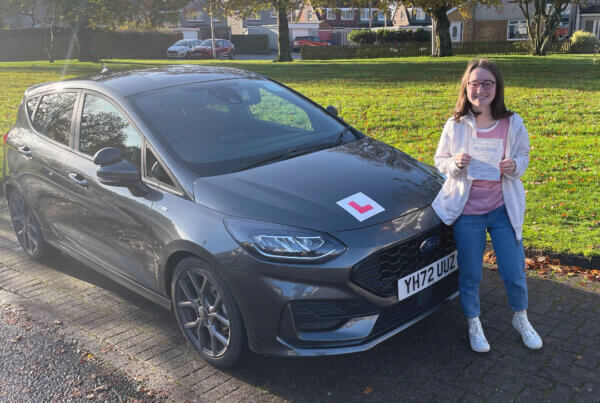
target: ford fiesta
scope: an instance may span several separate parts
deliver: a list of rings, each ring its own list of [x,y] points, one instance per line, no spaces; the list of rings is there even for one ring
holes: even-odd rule
[[[349,353],[366,350],[415,323],[457,294],[456,252],[450,229],[442,224],[430,206],[443,180],[434,170],[398,150],[361,134],[338,117],[334,107],[325,109],[287,87],[259,75],[237,69],[176,66],[158,69],[106,74],[29,87],[20,106],[16,125],[6,134],[3,183],[15,232],[26,254],[35,259],[48,258],[56,248],[166,308],[172,309],[183,334],[205,360],[218,367],[232,366],[247,348],[259,353],[283,356],[308,356]]]

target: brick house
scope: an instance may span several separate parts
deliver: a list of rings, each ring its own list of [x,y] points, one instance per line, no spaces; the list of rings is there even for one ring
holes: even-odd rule
[[[453,42],[481,41],[513,41],[528,40],[529,38],[526,21],[525,17],[517,2],[513,0],[503,0],[501,7],[490,6],[486,6],[478,4],[474,6],[462,13],[456,8],[449,10],[448,16],[451,23],[450,30],[451,37]],[[569,6],[562,16],[561,27],[566,27],[568,32],[570,21],[571,8]]]

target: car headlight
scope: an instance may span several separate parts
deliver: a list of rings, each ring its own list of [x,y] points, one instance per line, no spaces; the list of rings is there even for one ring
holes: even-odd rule
[[[330,235],[316,231],[249,219],[228,217],[224,221],[225,227],[236,241],[245,249],[252,254],[261,258],[275,261],[290,262],[316,263],[328,260],[342,253],[347,249],[342,243]]]

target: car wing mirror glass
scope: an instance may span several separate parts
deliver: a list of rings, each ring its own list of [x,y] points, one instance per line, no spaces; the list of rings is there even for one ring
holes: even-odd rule
[[[114,147],[106,147],[96,152],[93,158],[94,164],[102,166],[111,164],[122,160],[122,155],[123,155],[122,151]]]

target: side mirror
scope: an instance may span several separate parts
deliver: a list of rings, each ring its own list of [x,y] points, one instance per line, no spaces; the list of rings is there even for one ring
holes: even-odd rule
[[[122,159],[122,151],[113,147],[107,147],[100,150],[94,155],[93,162],[99,166],[96,173],[100,183],[111,186],[134,188],[141,191],[147,188],[145,184],[141,181],[141,175],[137,167],[129,162]]]
[[[330,105],[326,107],[326,109],[327,111],[334,116],[338,117],[338,110],[334,106]]]

